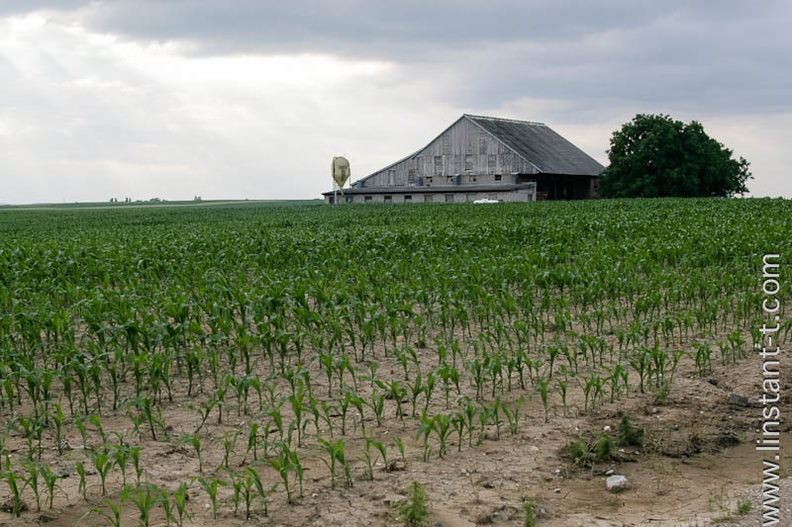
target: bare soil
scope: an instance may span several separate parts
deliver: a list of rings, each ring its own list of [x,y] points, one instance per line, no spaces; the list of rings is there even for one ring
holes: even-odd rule
[[[640,394],[634,385],[629,396],[584,412],[581,389],[571,387],[566,416],[558,393],[551,395],[551,412],[547,423],[539,396],[526,391],[525,416],[516,435],[489,425],[483,442],[471,448],[463,438],[461,449],[452,433],[448,453],[441,458],[434,438],[428,462],[423,461],[421,444],[416,439],[417,421],[410,416],[411,404],[405,400],[406,417],[398,419],[390,400],[380,427],[369,410],[365,415],[367,431],[388,447],[391,466],[386,467],[378,457],[371,481],[363,461],[364,445],[356,418],[349,417],[345,452],[352,465],[353,486],[347,487],[339,477],[334,489],[312,424],[308,426],[299,452],[305,472],[303,493],[290,504],[282,487],[269,497],[267,515],[259,502],[246,519],[243,504],[235,515],[229,485],[219,488],[220,507],[214,520],[207,494],[195,478],[200,475],[198,458],[189,444],[179,444],[179,437],[194,430],[199,419],[192,407],[207,399],[206,392],[188,400],[184,382],[175,386],[174,402],[163,403],[169,438],[153,439],[146,424],[135,435],[129,418],[121,411],[102,413],[104,432],[115,431],[142,449],[143,480],[171,492],[182,482],[188,483],[190,525],[257,526],[389,526],[401,524],[392,503],[414,479],[426,486],[433,524],[448,527],[483,525],[522,526],[524,502],[533,500],[541,526],[663,526],[760,525],[762,457],[753,446],[762,409],[728,403],[732,392],[755,400],[761,392],[761,362],[755,354],[733,366],[714,365],[712,374],[697,376],[691,363],[681,363],[666,401],[655,401],[656,393]],[[98,510],[109,513],[108,501],[120,503],[121,476],[116,468],[107,479],[108,496],[102,498],[98,477],[87,460],[80,433],[70,426],[63,454],[58,455],[55,443],[45,441],[44,459],[59,476],[53,507],[37,511],[31,490],[24,492],[28,510],[13,520],[7,512],[0,513],[0,526],[41,525],[111,525]],[[204,475],[231,480],[228,470],[220,467],[224,457],[223,438],[242,431],[228,459],[229,470],[238,473],[250,465],[268,485],[279,481],[277,472],[245,451],[247,422],[258,417],[243,414],[230,394],[221,425],[213,412],[202,432]],[[581,437],[591,437],[609,427],[613,432],[625,413],[646,433],[644,446],[623,448],[612,462],[577,468],[561,453],[565,445]],[[781,525],[792,525],[792,466],[789,418],[792,366],[783,370],[783,472]],[[605,489],[605,477],[610,472],[628,477],[630,489],[615,495]],[[377,377],[399,379],[404,373],[393,358],[383,360]],[[15,432],[8,437],[5,447],[14,457],[27,451],[25,439]],[[326,379],[315,363],[311,366],[314,394],[327,395]],[[81,460],[88,469],[87,499],[83,499],[75,466]],[[123,508],[122,525],[139,525],[138,512],[127,502]],[[445,408],[441,389],[437,388],[429,409],[439,413]],[[161,506],[153,510],[150,525],[167,525]],[[400,459],[392,439],[403,438],[406,459]],[[752,502],[750,513],[736,513],[740,498]],[[367,381],[358,378],[358,391],[367,395],[371,389]],[[10,496],[6,482],[0,482],[0,503]],[[86,448],[98,447],[98,435],[92,430]],[[503,399],[514,402],[520,390],[505,394]],[[281,378],[279,393],[289,394],[288,386]],[[131,467],[126,479],[134,481]]]

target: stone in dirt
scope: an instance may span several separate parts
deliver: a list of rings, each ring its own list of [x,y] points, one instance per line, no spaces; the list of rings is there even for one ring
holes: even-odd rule
[[[629,483],[626,477],[621,475],[612,475],[607,478],[606,483],[606,487],[609,492],[616,493],[623,491],[629,488]]]
[[[386,496],[383,501],[387,505],[393,505],[401,502],[406,500],[408,498],[404,495],[398,494],[392,494]]]

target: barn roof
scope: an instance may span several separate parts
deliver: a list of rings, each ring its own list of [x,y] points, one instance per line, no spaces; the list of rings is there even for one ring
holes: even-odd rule
[[[463,120],[469,120],[535,168],[538,173],[567,175],[598,176],[605,167],[543,123],[474,115],[464,114],[433,140],[429,145]],[[428,145],[353,183],[352,187],[361,187],[366,181],[387,170],[419,155],[428,148]]]
[[[462,116],[476,124],[537,168],[539,172],[549,174],[588,175],[598,175],[604,168],[601,164],[547,126],[542,123],[515,120],[465,114]]]

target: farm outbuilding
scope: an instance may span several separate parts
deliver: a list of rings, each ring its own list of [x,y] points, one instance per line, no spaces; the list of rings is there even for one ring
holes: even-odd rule
[[[424,148],[354,183],[342,194],[328,191],[323,194],[327,203],[338,201],[350,203],[389,202],[393,203],[470,202],[478,200],[519,201],[587,199],[597,196],[596,178],[605,169],[600,163],[542,123],[464,114]]]

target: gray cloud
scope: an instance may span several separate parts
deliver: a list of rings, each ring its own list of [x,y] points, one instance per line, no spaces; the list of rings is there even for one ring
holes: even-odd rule
[[[0,161],[29,179],[55,172],[78,187],[77,173],[91,172],[104,195],[139,173],[155,189],[171,180],[175,192],[200,180],[215,197],[226,187],[237,189],[237,196],[256,196],[262,165],[281,176],[267,188],[304,198],[306,173],[322,191],[328,157],[349,153],[358,177],[420,146],[464,111],[490,113],[572,126],[593,155],[600,155],[613,128],[638,112],[665,112],[686,120],[729,119],[740,122],[792,111],[792,59],[787,28],[792,20],[792,4],[784,1],[725,0],[714,5],[675,0],[660,4],[622,0],[560,2],[556,0],[411,0],[394,3],[352,0],[280,2],[247,0],[220,2],[216,0],[10,0],[0,4],[0,18],[40,10],[50,22],[40,29],[42,40],[22,40],[24,49],[0,50],[0,137]],[[221,69],[227,56],[258,58],[277,54],[301,65],[299,53],[338,57],[338,67],[369,61],[387,62],[383,68],[320,87],[267,77],[267,72]],[[734,134],[736,138],[781,168],[789,164],[768,152],[778,143]],[[163,54],[184,70],[185,81],[160,71]],[[287,138],[299,135],[316,158],[291,150]],[[135,45],[131,62],[114,39]],[[773,135],[780,138],[789,121],[776,122]],[[299,179],[289,161],[300,157]]]
[[[88,5],[88,0],[4,0],[0,5],[0,17],[15,15],[19,15],[41,10],[51,10],[68,11]]]
[[[792,20],[791,8],[784,2],[724,1],[713,8],[678,1],[650,4],[628,0],[598,2],[516,1],[411,1],[391,3],[350,0],[281,3],[244,0],[230,4],[213,1],[118,0],[94,5],[85,19],[90,27],[132,38],[180,42],[189,52],[197,55],[252,54],[326,53],[349,58],[387,60],[406,65],[414,75],[446,75],[445,84],[458,86],[452,90],[461,105],[480,106],[526,96],[560,99],[604,107],[629,102],[645,105],[650,109],[675,108],[704,111],[783,111],[792,105],[792,61],[788,52],[791,42],[786,28]]]

